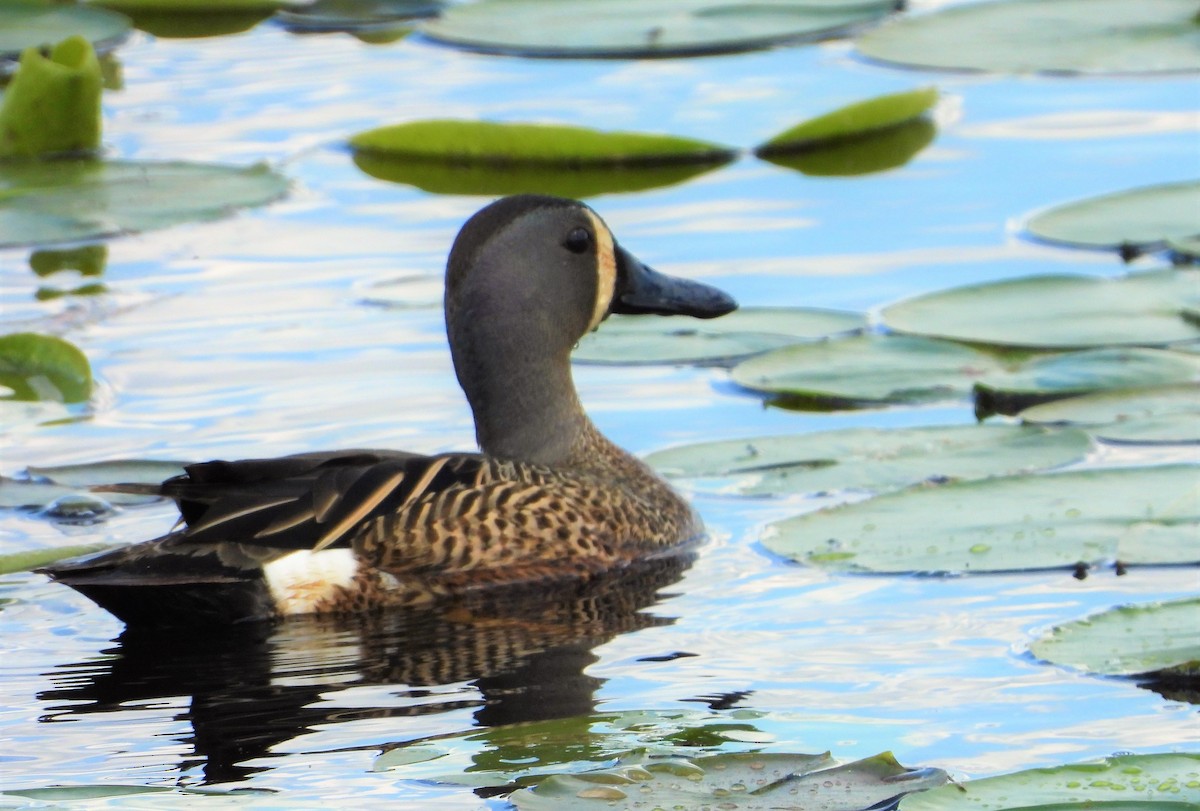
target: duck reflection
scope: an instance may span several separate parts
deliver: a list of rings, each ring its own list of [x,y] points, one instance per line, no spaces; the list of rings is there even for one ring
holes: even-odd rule
[[[90,713],[161,709],[167,699],[184,697],[189,707],[175,718],[189,723],[192,735],[181,739],[195,751],[179,765],[182,772],[200,767],[206,783],[236,781],[269,767],[247,763],[267,755],[276,745],[307,733],[312,727],[372,718],[395,718],[444,712],[474,706],[474,722],[485,727],[584,715],[595,711],[595,692],[605,680],[587,675],[584,670],[598,659],[592,649],[620,634],[674,621],[642,610],[659,601],[660,591],[679,580],[692,558],[678,556],[648,561],[585,581],[496,590],[416,612],[391,612],[336,620],[298,617],[273,625],[236,626],[203,636],[125,631],[103,658],[62,665],[47,675],[55,686],[38,697],[51,704],[41,722],[69,721]],[[330,699],[335,692],[365,685],[394,685],[388,705],[347,708]],[[449,685],[462,686],[461,690],[431,689]]]

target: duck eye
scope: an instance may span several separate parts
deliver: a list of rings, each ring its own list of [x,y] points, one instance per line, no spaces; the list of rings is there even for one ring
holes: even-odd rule
[[[587,229],[579,227],[572,230],[566,237],[563,244],[567,249],[576,254],[582,254],[588,251],[592,243],[592,236]]]

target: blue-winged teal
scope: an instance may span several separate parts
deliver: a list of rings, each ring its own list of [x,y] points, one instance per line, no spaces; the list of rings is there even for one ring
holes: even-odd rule
[[[481,453],[418,454],[359,450],[302,454],[274,459],[196,464],[158,486],[122,488],[168,496],[178,504],[184,527],[156,540],[46,567],[42,572],[76,589],[130,625],[228,621],[307,613],[342,613],[421,603],[494,585],[536,582],[547,578],[584,577],[681,548],[700,534],[702,525],[687,504],[645,466],[601,435],[580,406],[568,358],[575,343],[612,313],[686,314],[702,318],[721,316],[737,306],[725,293],[705,285],[656,273],[617,245],[605,222],[581,202],[525,195],[500,199],[469,218],[456,239],[448,259],[445,300],[447,330],[456,373],[472,409]]]

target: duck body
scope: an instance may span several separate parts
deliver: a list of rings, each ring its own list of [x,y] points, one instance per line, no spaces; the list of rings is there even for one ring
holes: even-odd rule
[[[703,533],[702,524],[690,507],[645,465],[603,437],[581,408],[572,380],[569,355],[574,344],[612,312],[719,316],[737,307],[727,295],[705,285],[656,273],[619,248],[604,222],[581,202],[525,195],[498,200],[469,219],[456,240],[448,261],[445,308],[454,368],[474,414],[481,453],[414,454],[398,451],[350,450],[194,465],[158,486],[119,485],[110,489],[158,494],[175,500],[183,527],[154,540],[51,565],[39,571],[77,590],[133,627],[236,622],[300,614],[341,614],[431,603],[486,589],[592,576],[656,557],[686,554]]]

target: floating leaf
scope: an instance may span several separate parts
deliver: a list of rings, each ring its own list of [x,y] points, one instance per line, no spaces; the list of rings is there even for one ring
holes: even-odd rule
[[[85,355],[75,346],[60,338],[32,333],[15,333],[0,337],[0,387],[11,389],[11,394],[0,394],[0,399],[12,399],[29,401],[46,400],[69,403],[82,402],[90,397],[92,381],[90,365]]]
[[[1115,348],[1063,353],[1033,359],[1016,369],[1001,371],[988,375],[976,383],[976,415],[982,417],[997,414],[1011,415],[1036,404],[1107,389],[1185,383],[1200,379],[1200,356],[1163,350],[1136,348]]]
[[[1200,181],[1142,187],[1060,205],[1038,213],[1027,222],[1029,233],[1043,240],[1090,247],[1127,249],[1161,245],[1171,240],[1182,240],[1200,233]]]
[[[210,14],[226,14],[242,12],[271,12],[295,0],[88,0],[88,2],[127,14],[135,14],[143,12],[158,12],[199,15]]]
[[[281,196],[287,189],[287,180],[264,165],[244,168],[205,164],[89,161],[43,161],[0,166],[0,247],[78,240],[153,229],[195,220],[210,220],[229,215],[235,208],[262,205]]]
[[[472,50],[540,57],[631,57],[676,56],[749,50],[789,41],[812,40],[837,35],[850,26],[883,16],[896,8],[892,0],[766,0],[756,3],[730,4],[712,0],[557,0],[553,4],[529,0],[482,0],[472,4],[451,6],[441,17],[425,24],[420,31],[430,39]]]
[[[83,495],[94,498],[88,491],[92,487],[124,483],[157,484],[170,477],[181,474],[186,463],[169,461],[120,459],[93,463],[48,467],[31,466],[27,469],[28,479],[14,479],[0,476],[0,508],[44,508],[61,500]],[[127,505],[148,503],[159,500],[156,496],[104,492],[103,497],[106,505]]]
[[[1116,607],[1087,618],[1057,626],[1030,645],[1033,655],[1049,662],[1103,675],[1119,676],[1151,674],[1166,671],[1200,674],[1200,597],[1182,600]]]
[[[275,19],[290,31],[309,33],[338,31],[355,32],[366,32],[393,29],[398,23],[436,14],[445,5],[441,0],[318,0],[308,5],[279,11]]]
[[[885,95],[852,104],[803,122],[774,137],[755,149],[755,154],[764,157],[789,151],[797,151],[880,133],[911,121],[924,114],[936,103],[938,96],[936,88],[929,87],[898,93]]]
[[[35,48],[29,48],[22,55],[18,69],[0,100],[0,157],[34,158],[61,153],[75,153],[96,150],[100,144],[102,77],[100,64],[90,42],[76,34],[56,44],[47,56]]]
[[[94,244],[62,249],[48,249],[36,250],[31,253],[29,260],[30,269],[39,277],[46,277],[64,270],[73,270],[84,276],[97,276],[102,274],[107,264],[108,252],[107,244]]]
[[[31,570],[65,558],[76,557],[110,548],[105,544],[87,544],[73,546],[34,550],[0,555],[0,575]]]
[[[733,811],[751,811],[795,807],[801,797],[805,811],[849,811],[882,806],[907,793],[946,784],[949,777],[940,769],[907,770],[888,752],[851,763],[833,767],[830,756],[753,753],[728,753],[688,760],[629,758],[606,770],[567,775],[552,775],[531,789],[522,789],[512,794],[509,800],[521,811],[557,811],[561,809],[718,808]]]
[[[79,35],[90,41],[97,52],[105,52],[115,47],[127,36],[131,27],[129,19],[119,14],[103,9],[72,5],[11,2],[0,4],[0,69],[5,60],[14,60],[28,48],[48,48],[73,35]]]
[[[270,17],[279,4],[251,4],[250,9],[226,11],[208,10],[161,10],[151,7],[141,10],[129,9],[128,13],[137,28],[159,38],[187,39],[225,36],[249,30]]]
[[[1200,70],[1200,50],[1196,46],[1196,4],[1189,0],[1036,0],[1009,0],[959,6],[901,19],[864,34],[856,44],[867,57],[916,67],[1020,73],[1041,72],[1070,73],[1150,73]]]
[[[1182,811],[1195,808],[1200,799],[1200,754],[1162,753],[1146,755],[1122,755],[1096,761],[1028,770],[946,786],[906,797],[901,802],[899,811],[1007,811],[1018,807],[1023,811],[1065,811],[1089,809],[1108,811]]]
[[[810,149],[761,156],[772,163],[812,176],[852,176],[884,171],[903,166],[932,141],[936,133],[936,126],[927,119],[918,119],[857,138],[836,141]]]
[[[614,316],[605,321],[598,330],[584,337],[572,357],[577,361],[600,363],[629,364],[724,362],[788,345],[858,332],[866,327],[866,318],[860,314],[842,311],[802,308],[746,307],[717,319],[703,321],[681,316],[670,316],[653,318]]]
[[[1027,408],[1018,415],[1026,423],[1049,425],[1074,425],[1083,427],[1101,439],[1111,441],[1141,443],[1150,442],[1176,443],[1200,442],[1200,385],[1171,386],[1124,389],[1059,400]]]
[[[1002,361],[994,355],[952,343],[916,337],[866,335],[842,340],[790,346],[751,358],[737,365],[732,372],[733,380],[746,388],[786,396],[785,404],[851,407],[881,403],[910,403],[962,398],[969,393],[974,382],[984,375],[1004,368]]]
[[[1183,316],[1185,304],[1200,301],[1200,274],[1189,270],[1165,270],[1132,274],[1114,279],[1066,275],[1035,276],[966,286],[915,297],[886,307],[881,316],[888,327],[901,332],[997,346],[1056,349],[1078,349],[1108,346],[1153,346],[1200,339],[1200,324],[1189,323]]]
[[[1025,472],[1070,463],[1085,456],[1092,444],[1082,431],[1029,431],[1012,425],[956,425],[895,429],[853,428],[799,435],[762,437],[687,445],[650,454],[644,460],[666,476],[717,479],[721,489],[746,494],[811,493],[845,490],[888,491],[927,481],[971,479]]]
[[[835,508],[817,511],[773,524],[764,542],[770,550],[804,563],[842,571],[959,573],[1050,569],[1113,560],[1129,564],[1175,564],[1200,562],[1200,466],[1177,465],[1016,476],[906,490]]]

